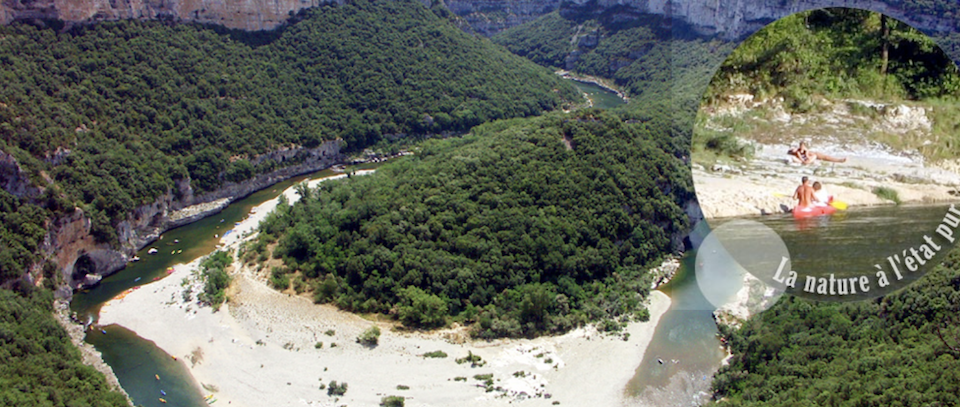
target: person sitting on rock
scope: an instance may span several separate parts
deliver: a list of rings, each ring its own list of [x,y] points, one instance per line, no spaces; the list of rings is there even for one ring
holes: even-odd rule
[[[808,150],[805,143],[801,141],[798,148],[789,149],[787,153],[795,158],[793,159],[801,164],[806,165],[812,164],[818,160],[832,162],[838,162],[842,163],[847,161],[847,158],[836,158],[820,153],[818,153]]]

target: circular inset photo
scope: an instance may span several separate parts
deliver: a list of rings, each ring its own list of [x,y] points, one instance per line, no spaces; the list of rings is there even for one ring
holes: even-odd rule
[[[726,227],[716,238],[729,253],[722,258],[737,260],[745,271],[776,289],[819,300],[855,300],[875,297],[900,289],[939,263],[960,236],[960,82],[956,65],[932,39],[899,20],[866,10],[834,8],[799,13],[772,23],[743,42],[719,68],[702,100],[692,139],[693,176],[698,199],[707,222],[714,232],[729,222],[751,221]]]

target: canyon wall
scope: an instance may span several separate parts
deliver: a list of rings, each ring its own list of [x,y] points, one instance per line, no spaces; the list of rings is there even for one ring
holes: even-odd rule
[[[637,14],[649,14],[664,15],[672,18],[674,22],[685,23],[685,27],[679,29],[691,28],[702,35],[716,35],[728,39],[743,38],[778,19],[807,10],[831,7],[846,7],[864,9],[882,13],[906,22],[914,27],[926,32],[951,32],[956,30],[958,23],[956,19],[933,15],[922,15],[909,13],[901,8],[891,5],[892,1],[870,0],[567,0],[561,5],[560,12],[566,17],[600,16],[605,14],[614,20],[626,20]]]
[[[285,148],[262,155],[251,160],[254,164],[271,160],[282,166],[294,159],[292,164],[239,183],[226,182],[216,190],[200,194],[195,194],[188,180],[177,182],[173,189],[149,204],[138,207],[116,226],[120,247],[114,247],[106,243],[97,242],[91,234],[91,222],[79,207],[70,214],[51,219],[41,250],[44,256],[57,264],[61,270],[65,282],[71,287],[95,284],[101,278],[125,267],[128,260],[140,249],[156,239],[165,231],[194,221],[217,212],[231,202],[281,181],[299,175],[319,171],[342,161],[340,150],[340,141],[328,141],[315,148]],[[195,211],[189,216],[174,216],[182,209],[210,203],[201,210]],[[37,270],[33,270],[28,278],[35,279]],[[70,295],[68,291],[57,291],[60,296]]]
[[[606,14],[618,19],[629,19],[638,14],[667,15],[704,35],[719,35],[726,38],[740,38],[779,18],[805,10],[828,7],[853,7],[881,12],[902,20],[926,32],[948,32],[956,30],[957,20],[934,15],[910,14],[887,1],[875,0],[443,0],[448,9],[469,25],[471,31],[489,36],[508,28],[527,22],[559,8],[564,16],[588,16]],[[215,24],[248,31],[271,30],[285,23],[287,19],[299,10],[327,3],[342,3],[349,0],[0,0],[0,23],[7,24],[16,20],[61,20],[72,24],[123,19],[157,19]],[[419,0],[428,6],[435,0]]]

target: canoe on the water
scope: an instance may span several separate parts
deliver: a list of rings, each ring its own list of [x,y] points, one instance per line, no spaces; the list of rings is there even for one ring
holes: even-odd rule
[[[829,206],[815,206],[811,205],[811,206],[802,207],[798,206],[794,207],[792,211],[794,218],[801,218],[833,214],[836,210],[836,208]]]

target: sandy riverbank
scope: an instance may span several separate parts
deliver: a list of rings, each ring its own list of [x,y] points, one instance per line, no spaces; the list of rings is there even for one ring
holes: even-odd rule
[[[131,329],[185,363],[197,381],[215,392],[221,406],[325,406],[329,405],[376,406],[384,395],[405,396],[407,406],[472,406],[505,405],[525,397],[524,405],[547,406],[558,400],[564,405],[619,405],[627,403],[623,390],[639,365],[659,319],[671,304],[668,296],[656,291],[649,297],[650,321],[628,325],[629,340],[599,334],[592,328],[581,328],[561,336],[530,340],[468,341],[462,329],[450,329],[426,334],[393,331],[391,322],[378,322],[382,332],[379,346],[370,349],[355,342],[357,335],[376,323],[303,298],[280,293],[265,286],[253,270],[242,268],[235,272],[229,300],[218,313],[182,299],[183,279],[191,281],[199,260],[176,266],[172,275],[105,304],[99,318],[102,324],[116,323]],[[278,203],[274,199],[257,207],[254,213],[221,240],[229,250],[234,250]],[[345,395],[337,400],[318,388],[332,380],[350,384]],[[469,352],[481,356],[487,364],[475,368],[453,361]],[[474,375],[493,374],[494,386],[504,389],[487,392]],[[421,354],[439,350],[447,353],[447,358],[423,358]],[[291,203],[297,198],[293,188],[284,192]],[[398,385],[410,386],[408,390],[397,390]]]

